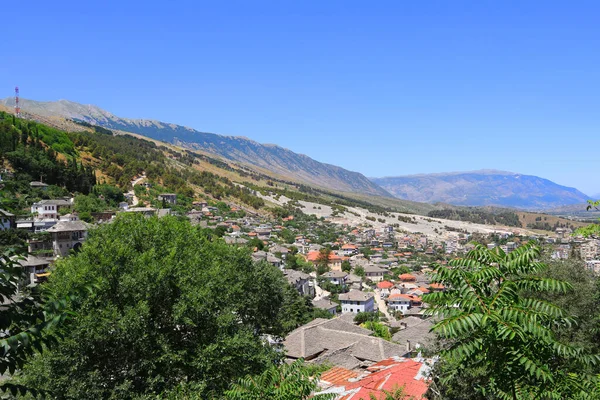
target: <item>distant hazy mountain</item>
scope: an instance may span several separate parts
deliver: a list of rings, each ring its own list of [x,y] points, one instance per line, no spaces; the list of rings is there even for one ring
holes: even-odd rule
[[[319,162],[305,155],[298,154],[276,145],[262,144],[243,137],[226,136],[199,131],[179,125],[150,120],[130,119],[118,117],[96,106],[80,104],[65,100],[50,102],[43,102],[21,99],[21,108],[25,111],[47,117],[57,116],[84,121],[111,129],[136,133],[155,139],[218,155],[227,159],[260,167],[280,175],[334,190],[391,197],[391,195],[361,174],[332,165]],[[9,107],[14,107],[14,98],[0,99],[0,103]]]
[[[562,186],[543,178],[509,172],[489,170],[479,171],[431,174],[378,178],[370,179],[398,198],[421,202],[435,203],[440,202],[465,206],[484,206],[489,205],[541,210],[573,204],[580,204],[585,202],[589,197],[574,188]]]

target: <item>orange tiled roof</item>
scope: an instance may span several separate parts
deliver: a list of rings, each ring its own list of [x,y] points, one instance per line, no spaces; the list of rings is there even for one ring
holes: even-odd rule
[[[382,281],[377,284],[377,286],[378,288],[383,289],[389,289],[393,287],[394,285],[392,282],[388,281]]]
[[[410,274],[406,273],[399,275],[399,279],[403,281],[416,281],[416,277]]]
[[[327,371],[322,374],[320,380],[331,384],[337,386],[343,386],[348,384],[349,379],[352,379],[358,377],[358,373],[341,367],[335,367]]]
[[[427,382],[423,379],[417,379],[420,370],[423,364],[409,359],[398,361],[391,359],[393,361],[384,360],[368,368],[373,369],[385,361],[387,365],[382,365],[382,369],[369,375],[358,381],[345,385],[345,390],[350,390],[354,389],[351,394],[342,397],[342,400],[357,399],[369,399],[371,394],[376,398],[380,398],[384,394],[383,390],[390,391],[397,387],[404,387],[403,394],[408,398],[423,399],[428,387]]]

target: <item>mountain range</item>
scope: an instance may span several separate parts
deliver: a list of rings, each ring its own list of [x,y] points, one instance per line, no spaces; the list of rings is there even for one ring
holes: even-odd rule
[[[228,136],[204,132],[180,125],[153,120],[122,118],[93,105],[85,105],[66,100],[45,102],[21,99],[21,109],[45,123],[53,122],[57,118],[86,122],[113,130],[134,133],[189,149],[204,152],[269,173],[279,178],[331,190],[385,198],[395,198],[423,203],[443,203],[461,206],[496,206],[540,210],[585,203],[589,197],[574,188],[562,186],[543,178],[509,172],[489,170],[376,178],[369,179],[360,173],[322,162],[273,144],[262,144],[247,138],[238,136]],[[0,107],[14,108],[14,98],[0,99]]]
[[[115,130],[140,134],[144,136],[194,150],[201,150],[237,162],[264,169],[291,180],[337,191],[361,193],[370,195],[392,197],[390,194],[361,174],[333,165],[319,162],[311,158],[276,145],[262,144],[244,137],[219,135],[200,131],[179,125],[152,120],[122,118],[93,105],[85,105],[65,100],[43,102],[25,99],[20,99],[21,108],[29,113],[49,117],[61,117],[81,121]],[[14,107],[14,98],[0,99],[0,104],[9,107]]]
[[[378,178],[370,179],[398,198],[420,202],[434,203],[439,202],[465,206],[495,206],[541,210],[573,204],[581,204],[586,202],[588,196],[574,188],[559,185],[551,181],[536,176],[526,175],[511,172],[491,170],[480,170],[480,171],[426,174]]]

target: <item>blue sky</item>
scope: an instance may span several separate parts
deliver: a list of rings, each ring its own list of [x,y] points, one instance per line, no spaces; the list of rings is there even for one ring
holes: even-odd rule
[[[10,96],[15,85],[20,85],[22,97],[40,100],[66,99],[97,105],[123,117],[156,119],[186,125],[203,131],[244,136],[264,143],[275,143],[322,161],[374,176],[384,176],[491,168],[541,176],[592,194],[600,192],[597,178],[600,117],[600,3],[596,1],[561,2],[549,1],[304,1],[66,1],[4,2],[2,6],[3,49],[0,67],[0,97]]]

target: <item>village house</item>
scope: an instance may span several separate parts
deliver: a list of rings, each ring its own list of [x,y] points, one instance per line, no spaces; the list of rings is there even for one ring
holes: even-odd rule
[[[4,210],[0,209],[0,230],[7,230],[12,228],[16,228],[16,222],[15,215],[8,212]]]
[[[345,244],[341,247],[342,253],[345,256],[351,256],[357,254],[358,254],[358,246],[353,244]]]
[[[72,201],[70,201],[59,199],[53,200],[42,200],[36,203],[33,203],[31,207],[31,212],[35,217],[37,219],[51,219],[56,220],[60,214],[60,211],[65,208],[71,209],[73,205]]]
[[[328,260],[328,268],[332,271],[341,271],[342,258],[334,253],[330,252]],[[309,252],[306,256],[306,260],[311,263],[316,267],[321,260],[321,255],[320,251],[313,250]]]
[[[413,307],[417,307],[422,305],[421,298],[414,295],[402,294],[398,294],[394,293],[389,296],[387,300],[388,302],[388,308],[394,311],[399,311],[406,314],[409,309]]]
[[[382,280],[386,272],[388,271],[376,265],[371,264],[367,264],[369,265],[364,266],[365,276],[368,280],[369,279],[374,282],[378,282]]]
[[[326,279],[333,284],[338,285],[345,286],[348,275],[346,272],[340,271],[330,271],[320,275],[325,279]]]
[[[375,307],[374,294],[369,292],[364,292],[355,290],[351,290],[350,292],[338,295],[338,298],[341,303],[342,309],[342,313],[348,313],[371,312],[375,311]]]
[[[337,316],[337,308],[339,304],[334,302],[327,298],[323,298],[319,300],[312,300],[313,307],[324,310],[335,316],[336,314]]]
[[[315,288],[311,285],[310,280],[310,275],[300,271],[296,271],[291,269],[284,269],[283,272],[285,277],[288,281],[289,284],[296,288],[300,295],[307,296],[314,299],[315,293]]]
[[[158,201],[161,201],[167,204],[176,205],[177,203],[177,195],[173,193],[164,193],[158,195]]]
[[[48,185],[42,182],[37,181],[33,181],[29,184],[31,188],[45,190],[43,191],[47,190],[48,186]]]
[[[427,377],[431,368],[430,364],[412,359],[394,356],[371,365],[366,368],[367,373],[352,371],[338,366],[322,374],[319,385],[322,390],[316,394],[333,393],[335,400],[374,399],[383,399],[390,394],[401,388],[402,398],[411,399],[423,399],[428,389]]]
[[[404,354],[406,347],[373,336],[373,332],[345,320],[343,316],[330,319],[318,318],[292,331],[284,340],[285,355],[288,362],[302,358],[309,363],[320,364],[330,364],[349,369],[353,369],[367,366],[387,358]]]
[[[81,221],[61,221],[47,230],[52,236],[52,248],[56,257],[64,257],[68,255],[70,250],[76,250],[81,247],[82,243],[87,237],[87,225]]]
[[[50,265],[50,261],[46,260],[46,259],[29,254],[26,259],[20,260],[17,262],[23,267],[27,274],[27,281],[22,283],[27,285],[32,284],[39,283],[45,281],[50,274],[46,271]]]
[[[384,299],[390,295],[390,291],[394,286],[393,282],[387,281],[382,281],[377,284],[377,288],[380,290],[380,294],[383,299],[384,297]]]

